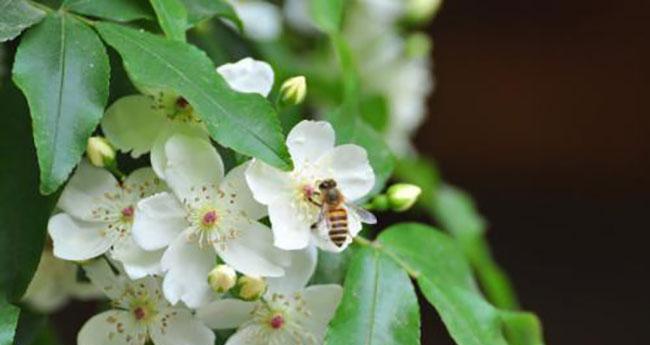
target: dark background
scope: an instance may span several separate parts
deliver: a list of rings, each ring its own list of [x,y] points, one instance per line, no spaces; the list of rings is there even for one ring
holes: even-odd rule
[[[431,101],[431,116],[418,135],[417,142],[420,151],[436,159],[447,180],[471,192],[490,225],[489,236],[496,258],[510,274],[525,308],[537,312],[544,325],[547,344],[650,344],[648,308],[647,255],[650,212],[650,120],[650,15],[648,1],[560,0],[448,0],[430,28],[435,44],[435,62],[438,87]],[[443,328],[437,326],[424,331],[425,344],[451,344]]]

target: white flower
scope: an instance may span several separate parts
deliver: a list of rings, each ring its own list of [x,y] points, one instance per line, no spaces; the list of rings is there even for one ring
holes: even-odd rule
[[[362,228],[358,213],[346,206],[348,216],[349,236],[341,247],[336,247],[328,237],[326,228],[320,226],[312,232],[312,226],[318,221],[320,209],[313,201],[319,182],[332,178],[337,184],[339,190],[349,203],[364,197],[374,187],[375,177],[364,149],[356,145],[348,144],[335,147],[335,132],[329,123],[320,121],[302,121],[291,130],[287,138],[287,144],[295,169],[290,172],[281,171],[258,160],[254,161],[246,172],[246,178],[256,200],[261,203],[267,205],[274,235],[274,245],[282,249],[288,250],[305,248],[313,241],[324,250],[337,251],[344,249]]]
[[[120,275],[116,276],[105,260],[99,259],[84,266],[87,275],[93,283],[100,287],[111,300],[114,309],[100,313],[87,321],[81,329],[77,338],[77,345],[95,345],[100,344],[123,345],[143,345],[149,340],[158,345],[213,345],[215,338],[214,333],[192,314],[190,310],[181,306],[171,306],[164,298],[160,290],[160,279],[155,277],[148,277],[131,282]]]
[[[23,297],[23,301],[36,310],[45,313],[51,313],[64,306],[70,298],[75,298],[83,300],[91,299],[100,297],[103,294],[93,285],[86,282],[79,282],[77,279],[77,265],[73,263],[55,258],[50,248],[46,248],[43,252],[37,269]]]
[[[152,252],[144,251],[134,243],[131,234],[132,223],[136,212],[135,208],[138,201],[164,189],[164,185],[151,169],[145,168],[134,171],[123,183],[118,182],[112,174],[105,170],[93,166],[83,160],[66,186],[58,202],[58,207],[64,212],[54,215],[49,221],[48,230],[53,242],[53,252],[56,257],[67,260],[81,261],[90,259],[109,252],[113,258],[123,263],[129,276],[135,279],[150,274],[154,274],[160,271],[159,263],[162,252]]]
[[[161,176],[164,165],[164,144],[173,134],[180,133],[203,138],[208,141],[209,136],[205,126],[194,112],[193,108],[184,98],[169,92],[155,91],[148,91],[149,95],[133,95],[120,98],[109,107],[101,123],[102,129],[109,140],[118,150],[125,152],[130,152],[134,159],[151,150],[151,162],[153,170]],[[273,71],[267,63],[246,58],[234,63],[226,64],[217,68],[217,72],[221,75],[233,90],[245,93],[254,92],[266,97],[272,88],[274,78]]]
[[[244,179],[245,164],[232,169],[225,177],[223,164],[216,150],[208,141],[182,135],[175,135],[165,143],[165,161],[164,178],[174,193],[161,193],[143,200],[138,204],[134,228],[134,237],[138,244],[148,250],[159,250],[166,247],[161,263],[165,275],[163,287],[165,295],[172,304],[181,300],[194,309],[213,296],[208,281],[208,274],[214,266],[218,255],[222,261],[236,270],[245,274],[259,276],[280,276],[284,274],[283,265],[287,258],[283,252],[273,247],[271,231],[257,220],[266,215],[266,210],[253,199]]]
[[[322,344],[327,325],[332,318],[342,296],[342,288],[338,285],[315,285],[304,288],[315,267],[316,257],[314,246],[304,250],[292,252],[292,262],[285,277],[269,280],[269,289],[262,299],[254,302],[249,302],[233,299],[224,299],[216,301],[198,310],[197,314],[210,328],[221,329],[239,328],[228,340],[225,345],[285,345]]]
[[[279,37],[282,31],[281,13],[279,8],[275,5],[265,1],[257,0],[228,0],[243,23],[244,29],[244,34],[250,38],[259,41],[272,41]]]

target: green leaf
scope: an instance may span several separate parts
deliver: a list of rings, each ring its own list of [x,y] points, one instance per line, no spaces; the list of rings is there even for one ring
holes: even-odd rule
[[[188,23],[193,26],[204,20],[208,19],[216,15],[223,18],[227,19],[235,24],[241,32],[243,28],[243,24],[232,6],[224,0],[180,0],[186,7],[188,14]]]
[[[325,345],[357,345],[361,344],[386,345],[415,345],[420,344],[420,318],[417,297],[407,273],[393,260],[372,247],[364,247],[359,250],[353,258],[347,274],[343,298],[327,332]]]
[[[504,323],[504,330],[509,343],[513,345],[542,345],[544,344],[541,324],[537,316],[531,313],[501,311],[501,317]]]
[[[310,12],[313,19],[317,26],[322,30],[329,33],[339,32],[341,26],[343,14],[344,0],[310,0]]]
[[[185,31],[188,27],[187,18],[188,14],[183,4],[180,0],[149,0],[156,14],[161,27],[166,36],[174,40],[184,42],[186,38],[185,35]]]
[[[55,201],[55,196],[43,197],[38,190],[38,180],[39,182],[37,159],[31,132],[31,122],[27,105],[19,90],[8,80],[2,80],[0,91],[3,121],[0,127],[0,157],[2,157],[2,168],[0,172],[0,216],[2,220],[0,228],[0,297],[16,302],[21,298],[38,266],[46,234],[46,228],[49,216]]]
[[[342,284],[346,275],[351,260],[357,247],[351,246],[346,250],[339,253],[335,253],[327,251],[319,250],[318,255],[317,267],[311,279],[311,284]]]
[[[67,0],[63,2],[63,7],[69,10],[80,14],[118,21],[119,22],[126,22],[141,19],[153,19],[151,9],[146,0]]]
[[[30,5],[27,1],[21,0],[0,0],[0,43],[14,38],[27,28],[39,22],[45,16],[45,12]]]
[[[378,239],[382,248],[415,275],[419,286],[426,299],[436,308],[452,337],[458,345],[508,345],[504,333],[510,324],[504,321],[503,316],[511,317],[520,313],[499,310],[485,300],[475,284],[469,264],[466,260],[460,247],[447,235],[428,226],[408,223],[393,226],[383,232]],[[534,342],[527,342],[523,344],[543,344],[541,337]]]
[[[380,95],[371,95],[363,98],[360,103],[361,115],[364,121],[368,124],[375,130],[380,133],[383,133],[387,130],[389,118],[389,111],[387,102],[384,96]]]
[[[488,244],[484,235],[486,226],[485,222],[477,210],[471,197],[463,191],[449,185],[443,185],[438,191],[435,198],[432,211],[434,216],[444,228],[455,237],[476,271],[480,282],[490,301],[500,308],[515,309],[519,306],[514,289],[507,275],[498,265],[493,258]]]
[[[173,42],[151,34],[109,23],[97,23],[96,26],[103,38],[121,54],[125,67],[132,81],[143,87],[172,90],[186,99],[192,105],[206,125],[213,138],[222,145],[233,149],[243,154],[258,158],[273,166],[286,170],[291,168],[291,164],[278,118],[273,108],[267,100],[257,94],[246,94],[233,91],[218,73],[205,53],[190,45],[180,42]]]
[[[20,314],[15,334],[14,345],[28,345],[32,344],[40,337],[42,333],[45,333],[48,322],[47,316],[39,314],[23,309]]]
[[[9,345],[13,344],[13,340],[18,320],[20,309],[10,304],[0,295],[0,345]]]
[[[13,69],[13,78],[28,100],[34,127],[34,138],[37,150],[41,174],[41,192],[47,194],[54,192],[62,184],[79,161],[85,149],[87,140],[97,125],[102,116],[108,95],[109,75],[109,62],[103,45],[93,30],[71,16],[53,13],[37,26],[28,32],[22,40],[18,49]]]

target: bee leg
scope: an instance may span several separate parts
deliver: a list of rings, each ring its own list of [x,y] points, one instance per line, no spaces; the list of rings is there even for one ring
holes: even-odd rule
[[[320,202],[315,199],[314,200],[314,196],[320,196],[320,192],[314,192],[314,194],[310,196],[307,200],[318,207],[322,207],[322,202]]]

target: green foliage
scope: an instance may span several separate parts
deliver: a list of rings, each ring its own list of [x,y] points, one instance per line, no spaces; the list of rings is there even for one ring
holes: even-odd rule
[[[355,345],[359,344],[414,345],[420,344],[420,319],[418,302],[414,289],[406,272],[393,260],[381,252],[372,247],[364,247],[357,251],[351,263],[346,278],[343,298],[334,318],[331,322],[326,337],[325,345]]]
[[[34,7],[24,0],[0,0],[0,43],[14,38],[27,28],[39,22],[46,15],[43,11]]]
[[[512,315],[518,315],[514,312],[498,310],[484,298],[474,282],[470,267],[459,246],[448,236],[428,226],[414,224],[401,224],[390,227],[379,236],[378,240],[384,250],[392,256],[413,274],[422,292],[428,301],[436,308],[453,339],[460,345],[508,345],[504,331],[513,323],[504,321],[504,316],[512,320]],[[537,335],[542,333],[531,323],[524,324],[518,323],[510,330],[518,334]],[[523,342],[511,342],[511,344],[541,344],[542,340],[530,336]]]
[[[126,22],[141,19],[153,19],[151,9],[146,0],[94,0],[90,1],[86,0],[65,0],[62,6],[66,9],[81,14],[122,22]]]
[[[187,22],[187,12],[183,4],[178,0],[149,0],[156,14],[159,23],[164,33],[171,39],[183,42],[185,41],[185,31],[188,25]]]
[[[362,119],[380,134],[386,131],[389,124],[389,111],[386,99],[381,95],[376,94],[364,97],[361,101],[360,106]]]
[[[38,168],[36,162],[36,154],[31,135],[31,127],[27,105],[17,89],[11,84],[3,81],[0,91],[0,102],[2,106],[3,124],[0,128],[0,155],[3,166],[0,170],[0,218],[2,222],[0,229],[0,268],[0,298],[6,298],[11,301],[19,300],[27,287],[39,263],[45,236],[47,222],[54,203],[54,197],[43,197],[38,190]]]
[[[122,57],[126,69],[132,81],[141,87],[172,90],[187,99],[207,126],[212,137],[221,144],[247,155],[253,156],[282,169],[289,169],[291,165],[278,118],[272,106],[262,96],[255,94],[244,94],[233,91],[216,72],[212,63],[203,52],[192,46],[181,42],[173,42],[148,33],[108,23],[98,23],[96,26],[101,35]]]
[[[355,252],[357,247],[352,246],[340,253],[335,253],[319,250],[318,255],[318,260],[316,269],[311,279],[311,284],[342,284],[347,273],[347,270],[351,259]]]
[[[224,0],[180,0],[184,5],[187,11],[188,16],[187,20],[190,25],[195,25],[202,21],[210,18],[216,15],[227,19],[236,25],[242,31],[243,25],[237,14],[229,3]]]
[[[434,215],[437,192],[440,184],[440,176],[433,162],[418,158],[402,158],[396,163],[395,174],[396,178],[403,182],[414,184],[420,187],[422,191],[417,203],[419,207]]]
[[[341,26],[343,13],[344,0],[310,0],[310,13],[314,21],[319,28],[324,31],[330,33],[338,32]]]
[[[24,93],[28,101],[34,126],[34,140],[36,144],[41,175],[41,192],[47,194],[54,192],[62,184],[79,161],[86,147],[86,142],[101,118],[108,97],[109,67],[108,59],[104,47],[94,32],[84,24],[73,17],[65,14],[51,14],[41,23],[28,32],[22,40],[17,52],[13,72],[14,81]]]
[[[18,319],[20,311],[20,309],[10,304],[0,295],[0,345],[9,345],[13,344],[13,340]]]

